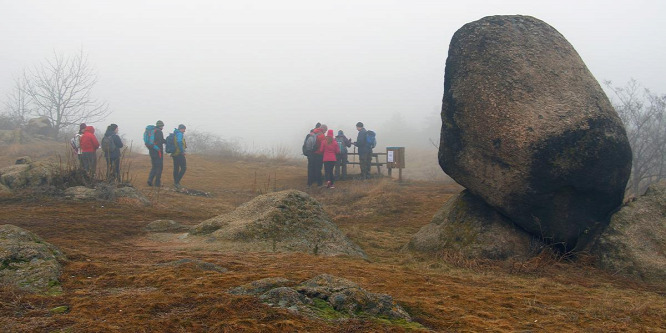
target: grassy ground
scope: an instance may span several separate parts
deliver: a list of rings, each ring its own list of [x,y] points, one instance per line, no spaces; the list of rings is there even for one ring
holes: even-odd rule
[[[351,320],[340,322],[318,321],[298,316],[282,309],[271,308],[254,298],[227,294],[228,289],[257,279],[280,276],[299,281],[326,273],[350,279],[370,291],[390,294],[424,327],[437,331],[468,332],[487,331],[569,331],[574,332],[663,331],[666,326],[666,288],[632,281],[597,270],[587,261],[571,263],[546,254],[527,263],[508,262],[494,263],[467,260],[449,254],[432,257],[416,256],[401,250],[409,239],[460,187],[442,182],[410,181],[399,183],[385,178],[366,181],[340,181],[335,189],[306,188],[305,162],[253,160],[235,161],[191,155],[188,159],[188,171],[181,183],[186,187],[211,193],[212,197],[196,197],[170,191],[157,191],[144,185],[150,165],[147,155],[128,158],[130,174],[134,184],[154,203],[146,208],[128,200],[115,203],[88,202],[78,203],[26,193],[21,196],[0,198],[0,224],[12,224],[31,230],[63,250],[69,256],[61,278],[64,292],[56,296],[29,295],[8,288],[0,289],[0,330],[11,332],[63,332],[111,331],[124,332],[307,331],[314,332],[401,331],[405,328],[376,321]],[[290,253],[246,253],[232,250],[221,251],[167,239],[158,239],[142,230],[145,225],[157,219],[171,219],[186,225],[194,225],[205,219],[230,211],[261,193],[292,188],[305,191],[321,202],[335,223],[368,253],[370,261],[341,257],[332,258]],[[192,265],[173,266],[161,264],[184,258],[198,259],[230,269],[225,273],[201,270]],[[163,177],[165,186],[171,186],[171,162],[167,157]],[[23,152],[18,149],[5,155],[0,166],[11,164],[11,159]],[[67,306],[65,313],[54,313],[50,310],[60,306]]]

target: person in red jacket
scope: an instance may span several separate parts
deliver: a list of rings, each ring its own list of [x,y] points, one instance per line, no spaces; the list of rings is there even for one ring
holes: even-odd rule
[[[340,153],[340,149],[338,144],[333,135],[333,130],[328,130],[326,136],[322,141],[319,149],[317,153],[321,154],[323,155],[323,159],[325,174],[325,178],[327,182],[327,188],[334,188],[334,177],[333,170],[336,163],[336,155]]]
[[[99,147],[99,143],[94,133],[95,131],[93,126],[87,126],[83,134],[80,139],[80,147],[82,154],[83,168],[90,176],[94,177],[96,168],[96,151]]]

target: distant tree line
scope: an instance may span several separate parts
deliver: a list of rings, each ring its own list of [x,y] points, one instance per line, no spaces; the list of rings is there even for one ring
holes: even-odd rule
[[[40,64],[24,71],[21,76],[15,79],[14,87],[7,94],[4,103],[4,109],[0,116],[0,129],[13,129],[25,126],[30,118],[37,117],[46,117],[50,122],[53,128],[53,137],[57,137],[63,130],[83,122],[92,123],[100,121],[110,114],[108,104],[92,97],[92,92],[97,80],[96,72],[89,64],[85,53],[81,51],[77,54],[66,56],[55,53],[52,58],[47,59]]]
[[[631,176],[627,186],[627,194],[636,196],[643,194],[649,185],[656,183],[666,178],[666,95],[659,96],[647,89],[642,88],[639,83],[632,79],[623,87],[614,87],[610,81],[606,81],[606,85],[613,94],[610,99],[624,124],[632,150],[633,158]]]

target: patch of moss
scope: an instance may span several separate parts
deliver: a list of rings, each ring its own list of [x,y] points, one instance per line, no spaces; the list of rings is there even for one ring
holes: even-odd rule
[[[321,299],[317,298],[313,298],[313,306],[311,306],[317,315],[325,319],[329,320],[333,320],[343,318],[347,318],[348,316],[334,309],[331,304]]]
[[[52,313],[56,314],[60,314],[65,313],[69,311],[69,307],[67,306],[60,306],[53,308],[49,310]]]

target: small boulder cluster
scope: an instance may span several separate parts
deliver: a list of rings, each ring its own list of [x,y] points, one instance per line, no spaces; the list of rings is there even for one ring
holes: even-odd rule
[[[350,280],[326,274],[322,274],[299,284],[284,278],[269,278],[256,281],[231,289],[229,293],[239,295],[248,295],[257,296],[261,300],[269,305],[288,309],[293,312],[313,317],[328,319],[335,319],[357,317],[368,317],[387,318],[391,320],[398,320],[411,321],[410,315],[388,295],[368,292]]]

